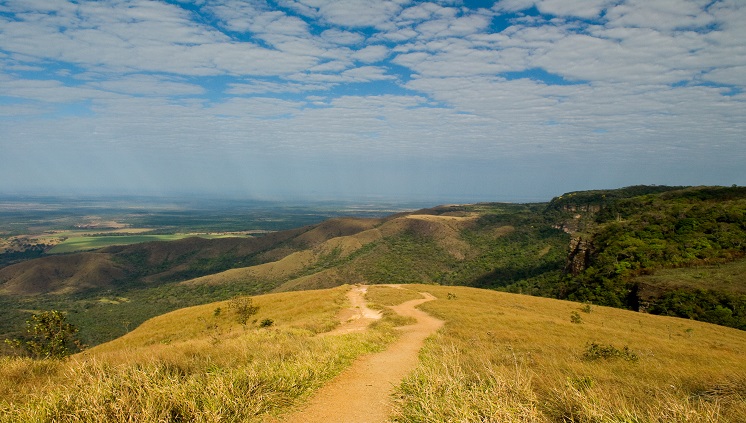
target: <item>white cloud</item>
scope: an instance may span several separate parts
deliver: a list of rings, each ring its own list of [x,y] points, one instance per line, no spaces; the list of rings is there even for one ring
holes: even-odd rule
[[[616,3],[616,0],[540,0],[535,3],[540,12],[558,16],[569,16],[589,19],[599,17],[602,11],[607,7]]]
[[[444,7],[434,3],[425,2],[406,8],[397,17],[398,22],[407,22],[405,23],[419,22],[430,19],[434,17],[438,18],[451,17],[455,16],[458,12],[457,9]]]
[[[307,83],[331,83],[335,84],[344,83],[354,83],[378,81],[391,80],[395,79],[395,76],[388,74],[385,68],[374,66],[361,66],[363,67],[352,68],[339,73],[300,73],[287,76],[288,80],[300,81]]]
[[[494,5],[492,9],[503,12],[516,12],[528,9],[532,7],[536,4],[537,0],[498,0]]]
[[[366,63],[372,63],[380,61],[384,59],[389,56],[389,48],[383,45],[369,45],[356,51],[352,54],[352,58],[361,62]]]
[[[251,1],[221,0],[223,1],[211,1],[205,8],[221,21],[222,26],[231,31],[238,32],[251,32],[259,34],[268,33],[274,33],[287,35],[304,36],[308,34],[308,25],[301,19],[287,15],[279,11],[269,10],[265,2]]]
[[[335,44],[346,45],[352,45],[359,44],[364,41],[365,37],[361,34],[349,31],[345,31],[337,29],[330,29],[325,31],[321,33],[321,38],[327,41]]]
[[[0,49],[36,58],[53,58],[80,65],[112,71],[142,71],[167,72],[188,75],[212,75],[225,73],[263,75],[294,72],[314,64],[317,59],[311,55],[324,53],[305,42],[299,42],[298,38],[281,40],[279,50],[270,50],[253,43],[233,41],[219,31],[193,22],[183,9],[163,3],[139,1],[124,7],[109,2],[83,3],[75,8],[75,13],[70,13],[72,3],[62,2],[56,15],[44,15],[42,20],[36,13],[16,13],[16,20],[3,22]],[[293,47],[293,42],[301,45]],[[300,50],[306,54],[297,54]]]
[[[124,77],[116,79],[109,79],[104,81],[89,83],[88,86],[98,88],[106,91],[110,91],[128,94],[151,96],[166,96],[197,95],[205,93],[205,89],[199,85],[187,83],[169,78],[158,77],[153,75],[141,75],[128,75]]]
[[[6,77],[1,79],[0,90],[0,95],[10,97],[21,99],[51,103],[74,103],[93,99],[108,98],[115,96],[115,94],[106,93],[95,89],[84,87],[75,87],[67,86],[59,81],[55,80],[38,80],[18,79]]]
[[[588,163],[603,172],[613,168],[622,174],[635,165],[642,180],[645,166],[662,170],[688,165],[705,178],[727,166],[745,184],[742,163],[746,158],[746,85],[746,6],[739,0],[704,1],[694,0],[502,0],[490,10],[470,9],[462,2],[283,0],[278,2],[218,0],[206,2],[122,1],[60,2],[6,1],[0,5],[0,154],[0,190],[6,188],[12,172],[4,167],[32,156],[51,166],[61,158],[106,163],[123,179],[133,169],[145,183],[150,178],[200,180],[166,164],[177,157],[217,181],[255,180],[260,169],[276,174],[298,172],[298,180],[310,179],[294,168],[313,160],[344,163],[353,170],[374,161],[430,162],[491,163],[487,168],[533,166],[532,170]],[[509,27],[497,33],[492,24],[506,18]],[[540,16],[525,16],[521,12],[535,5]],[[168,172],[155,171],[159,159]],[[69,175],[71,183],[86,179]],[[541,179],[553,183],[556,175]]]
[[[376,27],[388,23],[404,6],[412,0],[379,0],[375,1],[361,0],[347,0],[343,1],[325,0],[284,0],[279,3],[309,17],[320,18],[329,23],[346,27]]]
[[[419,24],[415,29],[423,38],[449,37],[459,37],[474,34],[482,31],[490,25],[491,17],[479,14],[474,14],[457,18],[432,20]]]
[[[281,82],[253,81],[249,83],[231,83],[226,91],[227,94],[236,95],[247,95],[269,93],[299,93],[309,91],[315,91],[331,89],[332,85],[328,84],[304,84]]]
[[[397,64],[407,67],[421,75],[434,76],[439,76],[494,75],[500,73],[525,69],[530,51],[525,49],[508,48],[502,49],[493,49],[473,48],[474,44],[466,40],[455,39],[446,41],[405,46],[402,50],[392,61]]]
[[[703,9],[712,2],[706,0],[629,0],[624,3],[616,5],[608,10],[606,17],[609,21],[610,26],[651,28],[668,31],[677,29],[698,28],[706,27],[714,22],[713,17]]]
[[[253,98],[234,98],[230,99],[225,102],[214,105],[204,111],[215,115],[237,117],[245,117],[263,119],[281,118],[286,119],[299,112],[304,103],[282,100],[274,98],[267,98],[255,97]]]
[[[724,67],[710,71],[703,75],[703,79],[720,84],[739,86],[743,89],[746,82],[746,66],[735,66],[731,67]]]

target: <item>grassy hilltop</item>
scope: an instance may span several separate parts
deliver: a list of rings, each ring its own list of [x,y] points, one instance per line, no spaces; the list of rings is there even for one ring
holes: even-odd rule
[[[422,290],[438,297],[421,308],[446,322],[445,328],[426,342],[418,369],[397,388],[395,422],[477,421],[490,422],[619,422],[738,422],[746,420],[746,333],[720,326],[611,308],[463,287],[412,285],[403,290],[382,286],[369,288],[368,300],[379,306],[393,305],[415,297]],[[37,361],[20,358],[3,358],[0,364],[0,422],[64,421],[102,422],[125,421],[135,415],[142,422],[173,421],[272,421],[299,404],[360,354],[384,348],[396,337],[395,320],[390,314],[367,331],[337,336],[319,336],[334,327],[337,313],[344,305],[346,286],[324,290],[282,293],[253,297],[259,308],[256,320],[273,319],[273,325],[263,328],[257,323],[241,327],[227,301],[192,307],[153,318],[123,337],[78,354],[65,361]]]

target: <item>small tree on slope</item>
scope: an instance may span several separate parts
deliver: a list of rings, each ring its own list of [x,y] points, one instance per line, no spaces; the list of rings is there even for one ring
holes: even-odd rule
[[[5,340],[12,346],[23,350],[28,354],[36,358],[49,359],[61,359],[81,349],[81,342],[75,337],[79,329],[69,323],[63,313],[56,310],[52,310],[32,315],[31,319],[27,321],[27,338],[23,339]]]

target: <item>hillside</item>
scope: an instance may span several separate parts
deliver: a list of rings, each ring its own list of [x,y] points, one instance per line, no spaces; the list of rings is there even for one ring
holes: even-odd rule
[[[437,298],[419,307],[446,324],[425,342],[417,369],[396,386],[393,417],[397,422],[450,421],[519,422],[600,422],[623,421],[652,422],[740,422],[746,420],[746,332],[709,324],[604,307],[582,307],[577,303],[463,287],[408,285],[402,289],[386,286],[368,288],[368,300],[376,307],[391,306],[427,293]],[[150,320],[123,337],[61,361],[37,361],[20,358],[0,358],[0,422],[56,421],[69,414],[84,422],[120,421],[136,414],[141,422],[172,421],[214,422],[218,421],[281,422],[290,411],[303,408],[310,395],[354,362],[362,354],[392,348],[397,335],[395,314],[385,311],[383,320],[366,331],[329,336],[345,303],[346,286],[325,290],[281,293],[253,297],[258,308],[257,322],[272,319],[271,327],[254,323],[245,328],[238,323],[228,301],[178,310]]]
[[[698,187],[679,189],[649,187],[660,192],[645,193],[640,186],[634,196],[625,197],[606,192],[590,192],[569,194],[555,200],[547,207],[557,216],[573,214],[569,220],[576,224],[564,227],[573,236],[567,270],[569,274],[543,295],[690,318],[746,329],[746,276],[740,263],[746,254],[746,187]],[[722,265],[731,266],[730,283],[722,283],[716,278],[701,278],[698,284],[676,282],[659,284],[660,279],[642,277],[663,272],[672,276],[671,269],[705,269]],[[688,271],[680,270],[682,277]]]
[[[614,190],[583,191],[564,194],[548,203],[528,204],[494,203],[442,206],[373,219],[335,218],[319,224],[254,238],[190,239],[107,248],[93,252],[41,258],[0,268],[0,335],[17,334],[31,310],[66,309],[89,346],[115,338],[150,317],[182,307],[230,298],[235,295],[326,288],[347,284],[420,283],[469,286],[578,301],[706,321],[746,329],[746,266],[746,187],[676,187],[638,186]],[[707,269],[720,266],[730,269],[726,279],[719,272],[693,281],[686,272],[709,274]],[[675,282],[676,274],[690,283]]]
[[[33,260],[0,269],[0,291],[10,295],[4,295],[5,334],[22,325],[25,310],[57,308],[70,311],[70,319],[80,327],[86,344],[93,345],[120,335],[150,317],[176,308],[228,298],[240,293],[257,294],[266,292],[330,287],[352,282],[377,284],[417,282],[471,284],[495,286],[494,275],[497,269],[506,269],[507,280],[561,275],[568,235],[544,222],[540,214],[541,205],[481,204],[461,206],[447,206],[394,215],[384,219],[339,218],[296,230],[279,232],[252,239],[194,239],[109,248],[88,254],[98,254],[103,263],[120,269],[121,280],[94,279],[107,289],[93,289],[81,284],[78,293],[70,288],[74,280],[86,280],[85,269],[75,266],[76,254],[55,258],[70,265],[70,277],[63,266],[56,268],[45,265],[48,258]],[[46,279],[23,278],[30,269],[44,269]],[[43,292],[39,286],[46,288],[47,295],[18,295]]]

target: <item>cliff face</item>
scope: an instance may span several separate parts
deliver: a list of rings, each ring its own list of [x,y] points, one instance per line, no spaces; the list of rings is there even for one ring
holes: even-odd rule
[[[575,276],[579,274],[589,266],[593,248],[592,241],[590,240],[584,239],[579,236],[572,236],[570,243],[570,251],[565,269],[565,272]]]
[[[586,269],[590,264],[591,258],[593,251],[592,233],[595,226],[594,216],[601,210],[601,206],[597,204],[564,204],[555,209],[560,211],[564,217],[553,227],[571,235],[571,239],[569,244],[567,260],[564,270],[566,274],[570,274],[576,276]]]

